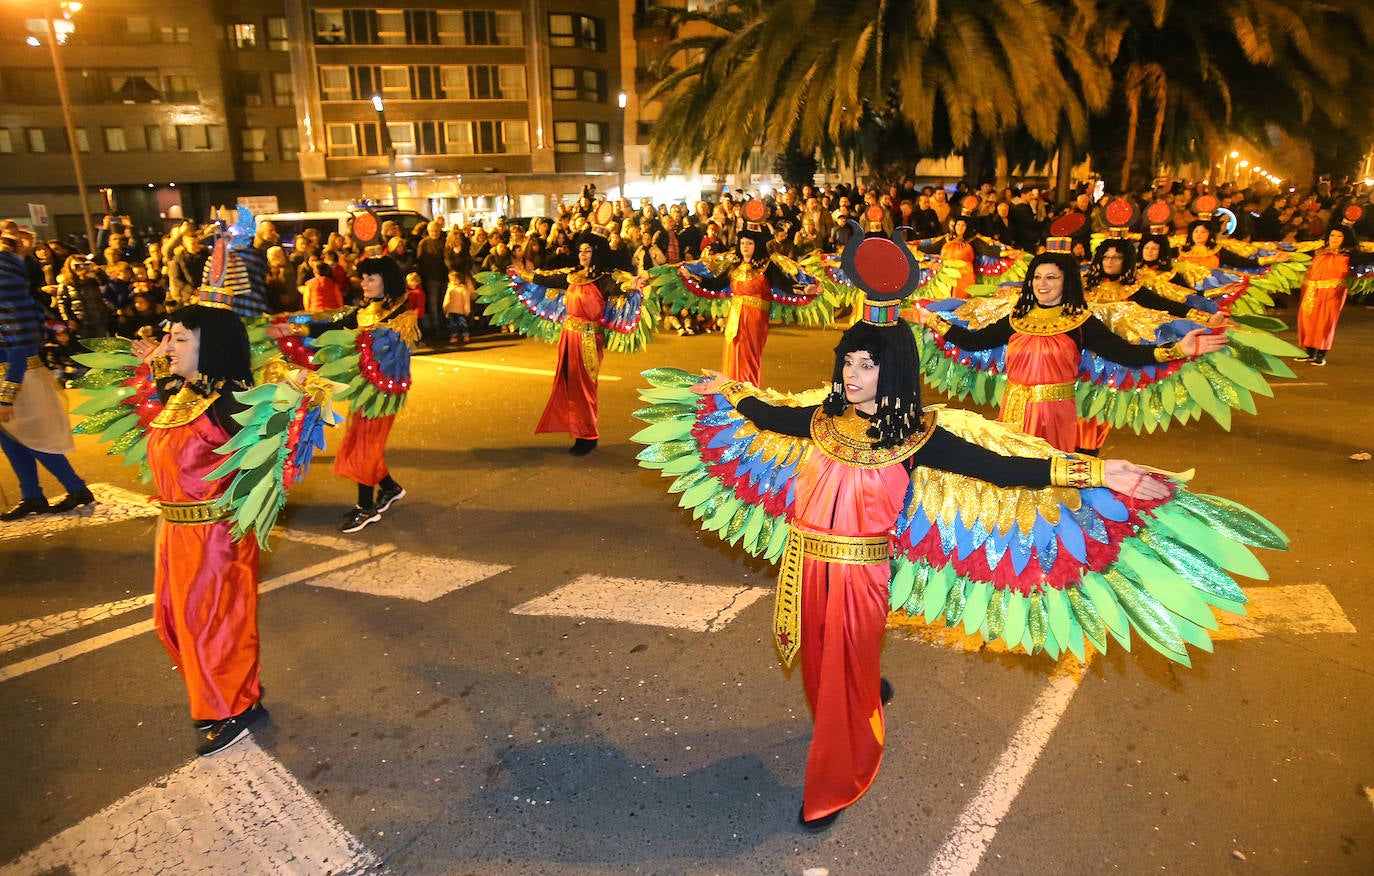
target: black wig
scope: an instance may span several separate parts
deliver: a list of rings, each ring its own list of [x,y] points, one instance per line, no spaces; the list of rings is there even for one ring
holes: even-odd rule
[[[895,325],[878,325],[863,321],[856,323],[844,332],[835,350],[835,360],[830,391],[822,406],[827,415],[836,416],[842,414],[848,405],[844,385],[843,369],[845,355],[861,351],[868,352],[879,369],[877,388],[877,410],[871,421],[868,437],[876,440],[876,447],[895,447],[922,430],[919,372],[919,351],[910,325],[899,318]]]
[[[1074,314],[1082,312],[1086,307],[1082,276],[1078,260],[1073,254],[1047,250],[1036,255],[1028,265],[1019,298],[1013,309],[1013,315],[1019,317],[1025,316],[1038,304],[1033,289],[1033,280],[1036,269],[1042,264],[1051,264],[1061,269],[1063,280],[1061,303],[1066,314]]]
[[[1152,234],[1142,236],[1139,246],[1139,250],[1142,255],[1141,265],[1164,271],[1172,269],[1173,265],[1173,250],[1168,236],[1164,234]],[[1152,263],[1148,263],[1143,260],[1144,245],[1151,242],[1157,243],[1159,250],[1159,257]]]
[[[398,263],[389,256],[378,256],[365,259],[358,263],[356,270],[358,276],[368,275],[381,276],[383,280],[383,290],[384,298],[388,300],[397,300],[405,297],[406,289],[404,276]]]
[[[1217,229],[1211,220],[1197,219],[1188,225],[1186,233],[1185,246],[1190,247],[1194,245],[1193,240],[1193,234],[1196,228],[1201,227],[1205,227],[1209,233],[1209,237],[1206,246],[1211,249],[1215,249],[1218,245],[1217,238]]]
[[[250,343],[241,317],[229,310],[192,304],[181,308],[168,315],[167,321],[199,332],[199,371],[212,385],[221,382],[234,388],[246,388],[253,384]]]
[[[1355,251],[1359,248],[1359,240],[1354,228],[1348,225],[1340,225],[1329,228],[1323,238],[1324,245],[1330,247],[1330,234],[1335,231],[1340,231],[1344,236],[1343,242],[1340,248],[1340,253],[1349,254]]]

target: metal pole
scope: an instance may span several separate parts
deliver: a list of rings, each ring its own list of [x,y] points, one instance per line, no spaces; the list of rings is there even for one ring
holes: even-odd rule
[[[57,36],[50,8],[45,8],[44,16],[49,38],[50,53],[56,77],[59,96],[79,196],[82,217],[87,239],[88,251],[95,246],[96,240],[91,222],[85,184],[79,155],[80,151],[72,116],[64,69],[57,48]]]

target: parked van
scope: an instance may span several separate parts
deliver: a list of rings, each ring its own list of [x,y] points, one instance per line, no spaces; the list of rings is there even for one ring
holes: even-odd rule
[[[273,222],[284,248],[289,252],[294,248],[295,238],[308,228],[317,229],[321,244],[327,241],[329,234],[336,232],[343,234],[347,238],[351,236],[353,217],[365,211],[362,206],[340,211],[325,211],[263,214],[256,217],[257,224],[266,221]],[[395,221],[407,236],[416,223],[430,221],[418,212],[383,206],[374,206],[369,209],[376,214],[381,222]]]

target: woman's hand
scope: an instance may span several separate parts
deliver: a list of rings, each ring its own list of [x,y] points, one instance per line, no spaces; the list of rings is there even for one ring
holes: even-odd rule
[[[725,383],[729,382],[729,378],[723,373],[716,371],[706,370],[705,373],[708,379],[690,387],[691,391],[699,395],[706,395],[717,394]]]
[[[1103,461],[1104,483],[1109,489],[1131,498],[1147,500],[1157,500],[1165,498],[1170,494],[1168,488],[1158,480],[1150,476],[1149,471],[1124,459],[1108,459]]]
[[[170,336],[165,334],[159,343],[155,344],[151,341],[141,337],[133,341],[131,345],[131,353],[145,362],[154,357],[167,355],[167,344]]]
[[[915,320],[918,325],[924,327],[930,324],[933,314],[921,305],[916,305],[914,309]]]
[[[1223,332],[1211,333],[1210,329],[1197,329],[1188,333],[1179,343],[1180,348],[1188,358],[1192,358],[1219,350],[1227,345],[1227,335]]]
[[[276,340],[292,335],[292,326],[287,323],[275,323],[268,326],[265,331],[267,338]]]

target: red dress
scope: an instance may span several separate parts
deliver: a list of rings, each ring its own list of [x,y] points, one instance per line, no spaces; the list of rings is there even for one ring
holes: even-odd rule
[[[614,290],[614,280],[607,273],[591,279],[583,270],[567,276],[567,290],[564,296],[566,312],[557,348],[558,361],[551,394],[536,429],[536,433],[567,432],[577,439],[598,439],[598,376],[605,349],[605,343],[601,321],[606,304],[607,286]],[[552,286],[556,285],[559,278],[540,275],[536,282]]]
[[[156,631],[183,676],[194,721],[222,720],[243,712],[261,698],[259,644],[256,615],[259,577],[259,545],[255,538],[232,539],[229,520],[196,524],[172,523],[162,519],[158,528],[154,587]],[[207,481],[206,476],[226,459],[215,452],[230,436],[204,412],[187,423],[166,428],[155,425],[148,430],[147,458],[160,501],[171,503],[205,503],[223,495],[234,475]]]
[[[724,335],[723,362],[722,371],[731,379],[758,385],[760,380],[762,355],[769,331],[769,319],[772,302],[772,281],[767,271],[761,271],[749,265],[741,265],[730,272],[731,300]]]
[[[1333,344],[1335,331],[1347,294],[1347,280],[1350,269],[1350,257],[1345,253],[1323,249],[1315,253],[1303,284],[1297,325],[1299,346],[1320,350],[1330,350]]]

